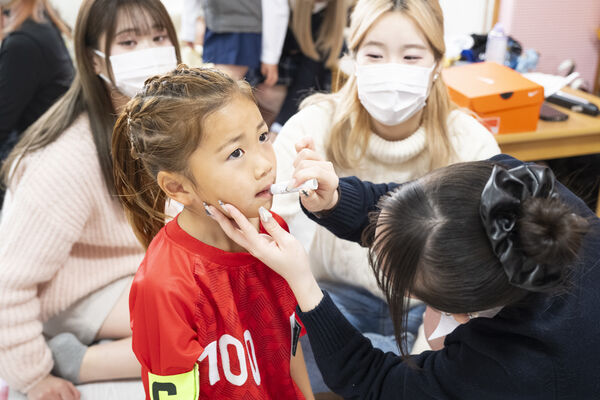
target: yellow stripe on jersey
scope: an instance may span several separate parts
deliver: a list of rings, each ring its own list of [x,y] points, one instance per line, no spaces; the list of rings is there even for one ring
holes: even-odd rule
[[[152,400],[198,400],[199,396],[199,379],[198,364],[195,364],[193,369],[188,372],[180,374],[168,376],[162,376],[148,373],[148,379],[150,398]]]

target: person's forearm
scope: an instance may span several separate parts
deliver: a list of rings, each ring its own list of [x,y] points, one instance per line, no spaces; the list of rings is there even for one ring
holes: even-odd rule
[[[375,184],[366,181],[362,181],[355,177],[347,177],[339,179],[339,198],[337,203],[332,209],[316,215],[309,212],[303,207],[304,213],[312,220],[329,230],[335,235],[340,238],[361,244],[362,233],[369,223],[369,213],[375,210],[380,197],[392,190],[396,189],[399,185],[394,183],[386,184]]]
[[[314,399],[314,395],[312,391],[308,374],[303,354],[302,347],[299,341],[296,350],[296,355],[292,357],[290,365],[290,373],[292,378],[306,399],[309,400]]]
[[[292,290],[302,312],[307,312],[314,309],[321,301],[323,297],[323,293],[313,275],[312,274],[295,279],[293,282],[287,282]]]
[[[331,390],[345,398],[365,398],[382,399],[395,398],[397,393],[401,393],[404,372],[391,372],[396,366],[402,363],[401,358],[391,353],[384,354],[381,350],[372,348],[370,340],[366,338],[351,325],[335,305],[329,296],[325,295],[320,303],[313,309],[307,312],[300,311],[298,315],[302,321],[308,333],[315,359],[322,373],[324,381]]]

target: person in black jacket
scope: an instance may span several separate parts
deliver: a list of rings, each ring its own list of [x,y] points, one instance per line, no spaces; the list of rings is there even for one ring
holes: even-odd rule
[[[292,236],[275,226],[265,209],[262,214],[263,225],[271,236],[258,235],[249,228],[246,219],[231,205],[225,207],[237,225],[214,210],[214,217],[233,239],[284,277],[299,301],[299,316],[305,325],[319,367],[328,386],[344,398],[397,399],[593,399],[600,393],[600,296],[596,287],[600,277],[600,221],[582,201],[557,182],[549,169],[501,155],[486,161],[455,164],[435,171],[415,181],[401,185],[364,182],[354,177],[338,179],[330,164],[320,161],[313,151],[306,149],[301,152],[296,162],[295,182],[317,177],[320,187],[300,199],[308,216],[340,237],[370,245],[372,266],[389,303],[397,332],[401,332],[406,313],[405,294],[419,298],[434,308],[466,322],[447,336],[442,350],[425,352],[411,357],[401,357],[375,349],[342,315],[326,293],[321,291],[311,274],[308,259],[302,247]],[[500,307],[500,311],[491,318],[480,317],[479,312]]]
[[[0,162],[5,159],[24,131],[44,113],[61,96],[65,93],[70,86],[74,76],[74,68],[61,34],[70,35],[70,31],[54,12],[45,0],[16,0],[2,6],[3,19],[6,23],[0,48]],[[3,191],[0,190],[0,208],[2,203]]]

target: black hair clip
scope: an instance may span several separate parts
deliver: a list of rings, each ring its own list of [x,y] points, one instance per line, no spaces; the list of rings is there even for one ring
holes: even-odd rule
[[[525,164],[509,170],[495,164],[491,175],[482,192],[480,210],[480,216],[489,239],[494,253],[500,261],[508,277],[511,284],[524,289],[538,291],[554,286],[561,276],[559,266],[542,265],[527,257],[519,248],[519,239],[517,229],[517,221],[521,214],[521,205],[523,201],[531,197],[540,198],[547,198],[557,196],[555,189],[555,178],[553,173],[549,168],[533,164]]]

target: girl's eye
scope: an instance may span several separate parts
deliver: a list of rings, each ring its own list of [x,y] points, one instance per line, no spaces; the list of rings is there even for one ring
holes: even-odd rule
[[[366,57],[373,59],[381,59],[382,57],[381,55],[373,54],[367,54]]]
[[[241,157],[244,153],[244,151],[243,150],[238,148],[229,155],[228,160],[231,160],[241,158]]]
[[[127,47],[131,47],[136,45],[136,42],[133,40],[125,40],[118,43],[119,45]]]
[[[263,132],[259,137],[259,141],[262,143],[269,141],[270,137],[270,132]]]
[[[154,42],[163,42],[168,39],[167,35],[158,35],[153,38]]]
[[[418,56],[404,56],[404,59],[408,61],[416,61],[422,59],[422,57]]]

